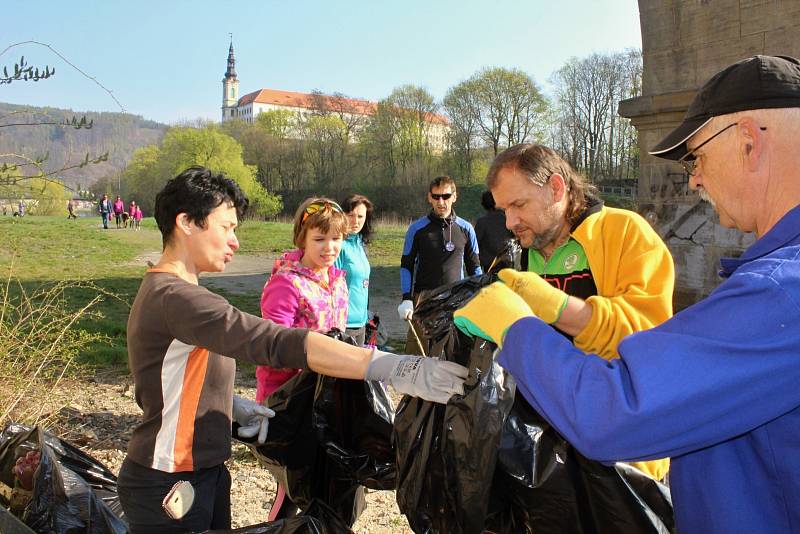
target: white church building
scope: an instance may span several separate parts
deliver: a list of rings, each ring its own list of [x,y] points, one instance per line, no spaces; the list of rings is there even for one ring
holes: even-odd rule
[[[239,84],[235,67],[234,47],[231,41],[227,63],[227,69],[223,78],[222,121],[233,120],[241,120],[253,124],[258,114],[272,110],[287,110],[296,114],[298,118],[318,112],[320,108],[346,110],[345,115],[360,117],[368,117],[376,112],[377,104],[371,101],[310,93],[303,93],[263,88],[239,97]],[[430,145],[435,152],[442,152],[446,146],[449,121],[442,115],[432,113],[427,121],[428,127],[426,133]]]

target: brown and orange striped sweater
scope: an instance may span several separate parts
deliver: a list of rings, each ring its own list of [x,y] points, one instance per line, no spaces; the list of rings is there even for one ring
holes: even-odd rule
[[[190,471],[222,464],[230,455],[232,394],[235,372],[235,358],[280,368],[307,368],[306,347],[307,330],[286,328],[238,310],[222,297],[167,272],[151,270],[144,277],[131,310],[127,327],[129,363],[134,380],[136,402],[143,411],[143,422],[135,429],[128,448],[128,458],[141,465],[166,472]]]

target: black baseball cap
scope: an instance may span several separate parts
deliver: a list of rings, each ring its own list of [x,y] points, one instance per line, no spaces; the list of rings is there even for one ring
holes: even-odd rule
[[[701,87],[685,115],[682,123],[651,150],[650,154],[664,159],[677,160],[687,154],[686,141],[710,121],[714,117],[741,111],[759,109],[800,107],[800,60],[787,56],[771,56],[757,55],[729,66],[715,75]]]

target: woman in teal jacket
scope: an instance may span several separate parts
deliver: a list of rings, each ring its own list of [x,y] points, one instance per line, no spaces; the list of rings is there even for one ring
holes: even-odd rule
[[[367,197],[360,195],[354,194],[347,197],[341,204],[348,221],[348,234],[344,242],[339,256],[334,266],[347,272],[346,277],[349,294],[347,326],[346,333],[354,337],[360,345],[365,342],[365,326],[368,320],[368,302],[370,267],[366,253],[366,246],[369,242],[373,231],[372,224],[373,205]]]

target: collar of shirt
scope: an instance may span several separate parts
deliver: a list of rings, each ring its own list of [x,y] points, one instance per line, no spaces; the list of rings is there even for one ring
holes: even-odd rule
[[[456,214],[454,208],[446,218],[442,218],[437,215],[432,211],[428,214],[428,218],[433,222],[439,223],[442,227],[446,227],[454,223],[456,219]]]
[[[798,241],[800,237],[800,204],[783,216],[774,227],[754,243],[738,258],[720,258],[721,268],[719,272],[720,277],[728,278],[742,265],[771,253],[776,250],[794,241]]]

